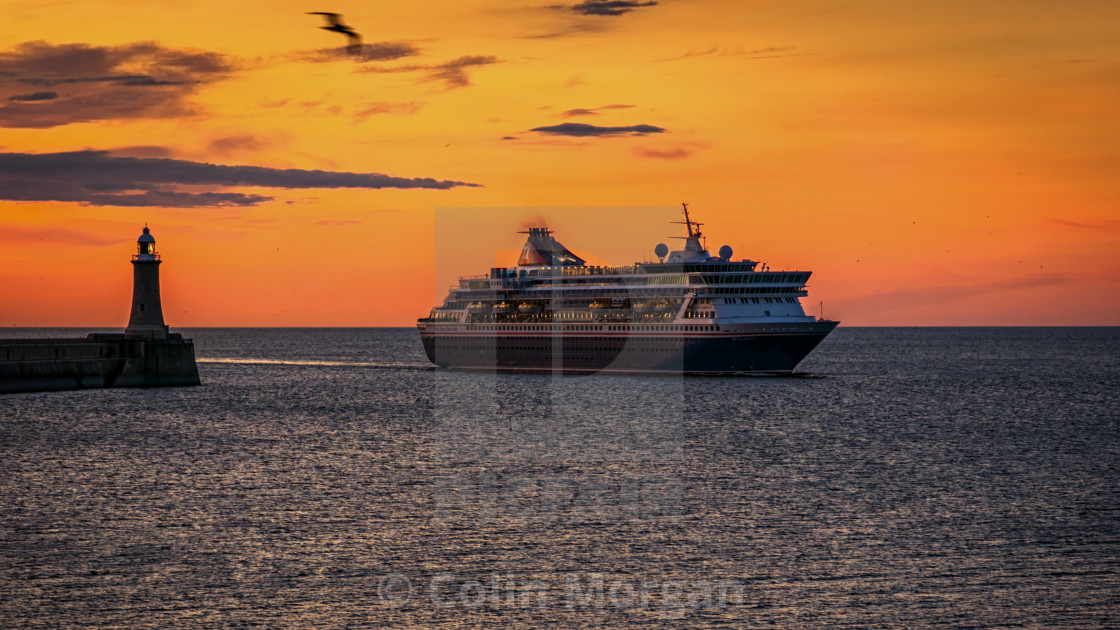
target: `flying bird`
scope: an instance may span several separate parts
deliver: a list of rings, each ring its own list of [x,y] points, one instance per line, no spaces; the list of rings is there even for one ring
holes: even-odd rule
[[[352,54],[360,54],[362,45],[361,37],[353,28],[342,23],[340,14],[325,12],[308,12],[309,15],[323,15],[330,25],[319,27],[325,30],[336,32],[346,35],[350,43],[348,47],[348,52]]]

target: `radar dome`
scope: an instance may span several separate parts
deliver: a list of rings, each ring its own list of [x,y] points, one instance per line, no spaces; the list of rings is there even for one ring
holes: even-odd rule
[[[669,253],[669,249],[667,245],[663,243],[658,243],[655,248],[655,255],[659,258],[663,258]]]
[[[733,254],[733,249],[728,245],[722,245],[718,251],[719,257],[725,260],[729,260]]]

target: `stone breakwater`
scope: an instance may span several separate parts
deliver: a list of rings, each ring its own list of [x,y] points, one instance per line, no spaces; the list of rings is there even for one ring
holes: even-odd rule
[[[85,338],[53,339],[0,339],[0,393],[82,389],[90,388],[187,386],[200,384],[192,341],[174,333],[162,339],[157,339],[116,334],[92,334]]]

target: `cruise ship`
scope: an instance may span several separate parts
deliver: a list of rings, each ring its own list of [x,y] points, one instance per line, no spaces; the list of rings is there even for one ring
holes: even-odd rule
[[[532,227],[515,266],[491,268],[489,274],[462,277],[441,304],[416,323],[428,360],[443,368],[582,373],[613,372],[706,374],[789,374],[839,323],[805,314],[801,303],[811,271],[772,271],[763,263],[747,259],[733,260],[733,249],[724,244],[714,256],[705,247],[700,223],[691,220],[688,205],[683,203],[683,249],[672,251],[663,243],[653,249],[658,260],[625,266],[592,266],[563,246],[547,227]]]

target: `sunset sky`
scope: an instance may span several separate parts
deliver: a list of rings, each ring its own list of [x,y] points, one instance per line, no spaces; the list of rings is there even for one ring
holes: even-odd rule
[[[729,243],[739,257],[766,260],[773,269],[813,270],[806,310],[855,325],[1120,325],[1120,1],[958,1],[590,0],[565,4],[479,0],[91,2],[87,1],[0,1],[0,326],[123,326],[127,321],[135,240],[147,223],[162,254],[163,311],[170,326],[408,326],[442,298],[455,277],[514,262],[525,225],[546,223],[569,248],[619,265],[652,258],[656,242],[670,242],[683,200],[704,224],[710,250]],[[335,12],[364,39],[360,50],[348,52],[346,35],[328,30],[320,12]]]

